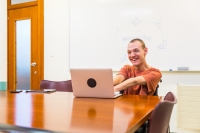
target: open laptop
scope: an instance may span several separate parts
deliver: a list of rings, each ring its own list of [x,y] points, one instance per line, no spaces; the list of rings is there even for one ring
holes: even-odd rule
[[[116,98],[120,96],[121,96],[121,94],[117,92],[117,93],[114,92],[113,79],[112,69],[102,68],[94,68],[90,69],[86,68],[81,69],[79,68],[73,68],[75,69],[70,69],[73,92],[73,93],[75,97],[84,97],[103,98]]]

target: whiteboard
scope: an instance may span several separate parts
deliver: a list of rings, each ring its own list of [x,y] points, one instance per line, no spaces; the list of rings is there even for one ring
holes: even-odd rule
[[[189,70],[200,70],[200,57],[199,59],[200,51],[200,0],[120,0],[70,0],[70,68],[111,68],[114,70],[118,70],[126,64],[130,64],[127,54],[127,46],[130,40],[134,38],[142,38],[149,50],[146,58],[149,65],[150,65],[161,70],[167,70],[171,69],[175,70],[179,67],[189,67]]]

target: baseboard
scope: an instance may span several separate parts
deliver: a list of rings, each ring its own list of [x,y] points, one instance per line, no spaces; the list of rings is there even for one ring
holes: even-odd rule
[[[0,81],[0,91],[3,90],[7,90],[7,82],[4,81]]]

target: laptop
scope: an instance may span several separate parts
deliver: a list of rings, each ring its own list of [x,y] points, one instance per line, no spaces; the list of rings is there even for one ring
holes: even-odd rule
[[[113,80],[113,76],[112,69],[106,68],[91,68],[93,69],[85,68],[82,69],[78,68],[72,68],[74,69],[70,69],[73,92],[73,93],[75,97],[83,97],[102,98],[116,98],[122,95],[118,92],[115,93],[114,91]]]

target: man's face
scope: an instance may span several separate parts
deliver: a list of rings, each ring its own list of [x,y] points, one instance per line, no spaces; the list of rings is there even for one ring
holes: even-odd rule
[[[138,41],[134,41],[136,42],[130,43],[129,42],[127,50],[128,54],[128,57],[131,62],[133,65],[134,66],[138,67],[142,65],[145,60],[145,57],[148,51],[148,49],[146,48],[142,48],[142,44]]]

